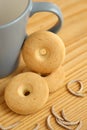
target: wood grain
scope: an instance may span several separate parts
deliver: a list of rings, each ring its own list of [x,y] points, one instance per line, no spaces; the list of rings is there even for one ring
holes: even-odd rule
[[[23,116],[16,114],[9,109],[5,104],[3,95],[4,93],[4,89],[13,76],[19,73],[21,73],[25,65],[22,59],[21,58],[19,66],[17,69],[14,73],[7,77],[3,79],[0,79],[0,124],[7,126],[17,121],[20,121],[20,124],[15,128],[12,130],[33,130],[37,123],[40,123],[40,130],[47,130],[46,123],[46,119],[47,117],[50,113],[50,108],[53,104],[57,113],[61,113],[59,112],[64,108],[67,118],[73,121],[82,120],[83,124],[81,130],[87,130],[87,0],[66,0],[68,1],[60,0],[43,0],[46,1],[52,2],[58,5],[61,9],[63,13],[64,19],[64,23],[62,28],[58,34],[63,40],[65,44],[66,48],[66,56],[65,61],[63,65],[65,71],[66,77],[64,84],[59,90],[52,94],[50,94],[49,99],[45,106],[44,106],[42,110],[41,110],[35,114],[26,116]],[[44,30],[48,29],[52,26],[57,22],[57,18],[53,14],[47,13],[38,13],[31,17],[28,22],[27,29],[27,33],[30,34],[38,30]],[[72,95],[68,92],[66,88],[66,84],[73,79],[78,79],[83,81],[84,87],[83,93],[85,93],[85,97],[83,98],[79,98]],[[54,130],[63,130],[65,129],[61,127],[55,123],[55,119],[52,117],[51,121],[52,127],[53,125]],[[78,87],[75,83],[74,88]],[[43,1],[41,0],[33,0],[36,1]]]

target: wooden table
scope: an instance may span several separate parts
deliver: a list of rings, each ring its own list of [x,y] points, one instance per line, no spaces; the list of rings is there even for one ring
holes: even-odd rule
[[[87,130],[87,1],[85,0],[66,0],[68,1],[62,0],[43,0],[46,1],[52,2],[58,5],[61,9],[63,13],[64,19],[64,23],[62,28],[58,34],[63,40],[65,44],[66,48],[66,56],[65,61],[63,65],[65,70],[66,78],[63,86],[59,90],[52,94],[50,94],[48,101],[42,110],[41,110],[35,114],[30,115],[26,116],[23,116],[16,114],[9,109],[6,105],[4,101],[3,92],[4,94],[4,89],[7,85],[11,78],[15,75],[21,72],[25,65],[21,59],[20,64],[17,70],[11,75],[3,79],[0,79],[0,122],[3,126],[7,126],[17,121],[20,121],[20,124],[15,128],[12,130],[33,130],[33,129],[37,123],[40,123],[40,130],[47,130],[46,123],[46,119],[47,117],[50,113],[50,109],[53,104],[55,108],[55,111],[59,114],[62,109],[64,109],[66,114],[66,116],[68,119],[73,121],[82,120],[83,124],[81,130]],[[57,17],[49,13],[38,13],[40,14],[36,14],[29,19],[29,22],[27,28],[27,33],[30,34],[38,30],[44,30],[48,29],[52,26],[57,22]],[[66,84],[73,79],[75,79],[82,80],[84,87],[83,93],[85,93],[85,97],[83,98],[74,96],[68,92],[66,88]],[[55,123],[55,120],[52,116],[51,121],[51,123],[54,129],[55,130],[63,130],[65,129],[61,127]],[[79,85],[75,84],[71,87],[76,90],[77,90]],[[40,0],[35,0],[38,1]]]

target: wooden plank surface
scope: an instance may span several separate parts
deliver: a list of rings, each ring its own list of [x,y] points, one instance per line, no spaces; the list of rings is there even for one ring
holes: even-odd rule
[[[73,121],[80,120],[82,120],[83,124],[81,130],[87,130],[87,0],[66,0],[68,1],[62,0],[43,0],[46,1],[52,2],[58,5],[61,9],[63,13],[64,18],[64,22],[63,26],[61,30],[57,35],[59,35],[63,40],[65,44],[66,48],[66,56],[65,61],[63,65],[65,72],[66,78],[63,86],[59,90],[52,94],[50,94],[48,101],[42,110],[41,110],[35,114],[30,115],[26,116],[23,116],[16,114],[9,109],[5,104],[3,95],[4,93],[4,89],[7,85],[11,78],[22,71],[25,65],[22,59],[21,58],[20,63],[18,69],[11,75],[5,78],[1,79],[0,80],[0,122],[3,126],[7,126],[17,121],[20,121],[20,124],[15,128],[12,130],[33,130],[33,129],[37,123],[40,123],[40,130],[47,130],[46,123],[46,119],[47,117],[50,113],[50,108],[53,104],[58,115],[62,109],[64,109],[66,114],[67,118]],[[48,29],[52,26],[57,22],[57,17],[49,13],[38,13],[40,14],[36,14],[29,19],[27,27],[27,33],[30,34],[38,30],[44,30]],[[68,92],[66,88],[66,84],[73,79],[77,79],[82,80],[84,87],[83,93],[85,93],[85,97],[84,98],[76,97],[72,95]],[[51,121],[51,123],[54,129],[55,130],[63,130],[65,129],[56,124],[54,119],[52,116]],[[77,84],[73,84],[75,85],[71,87],[75,88],[74,89],[78,88]],[[36,0],[34,1],[38,1],[40,0]]]

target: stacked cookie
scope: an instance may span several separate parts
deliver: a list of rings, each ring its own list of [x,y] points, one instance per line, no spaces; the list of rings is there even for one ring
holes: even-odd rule
[[[5,91],[5,100],[10,109],[17,113],[26,115],[27,114],[33,113],[41,109],[48,99],[49,95],[49,91],[50,93],[54,92],[62,86],[65,77],[64,72],[62,65],[64,61],[65,55],[65,47],[63,41],[55,34],[51,32],[47,31],[39,31],[32,34],[26,39],[22,50],[23,58],[25,62],[27,67],[25,68],[24,73],[18,75],[12,79]]]
[[[38,32],[32,33],[30,37],[28,37],[24,44],[22,52],[24,61],[25,61],[27,68],[25,71],[27,71],[29,70],[36,73],[40,74],[47,82],[49,89],[50,93],[54,92],[55,91],[60,87],[61,87],[65,77],[62,65],[64,61],[65,55],[65,47],[63,42],[60,37],[59,37],[55,34],[51,32],[45,31],[40,31]]]

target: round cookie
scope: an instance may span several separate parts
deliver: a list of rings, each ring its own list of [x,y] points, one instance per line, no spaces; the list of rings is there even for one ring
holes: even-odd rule
[[[52,72],[55,70],[63,63],[65,55],[65,47],[63,42],[60,37],[53,33],[48,31],[39,31],[37,32],[36,32],[30,35],[25,41],[24,45],[22,49],[23,58],[28,68],[35,72],[43,74],[47,73],[51,73]]]
[[[5,91],[5,95],[4,95],[6,103],[11,110],[19,114],[28,115],[26,114],[34,113],[43,107],[43,106],[46,102],[48,98],[49,94],[49,91],[48,86],[46,82],[40,75],[30,72],[25,72],[27,73],[20,74],[14,77],[6,88]]]
[[[64,72],[63,67],[61,67],[59,68],[47,76],[44,77],[43,75],[44,78],[47,82],[49,89],[50,94],[51,93],[56,91],[57,89],[61,89],[62,86],[64,82],[65,77],[65,73]]]

